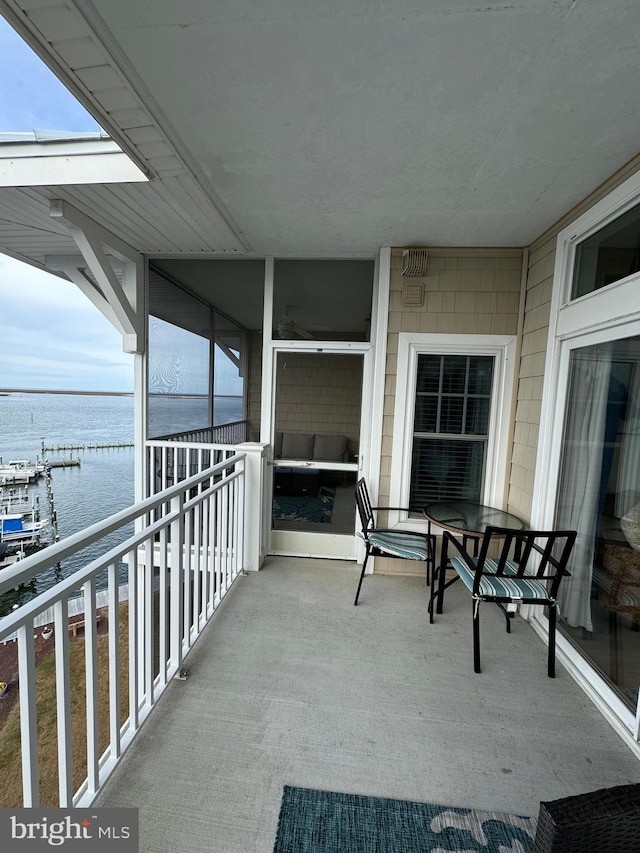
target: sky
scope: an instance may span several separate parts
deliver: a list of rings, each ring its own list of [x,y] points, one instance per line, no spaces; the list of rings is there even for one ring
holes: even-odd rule
[[[133,391],[133,356],[123,353],[121,336],[74,284],[0,254],[0,388],[24,388],[62,390]],[[98,125],[5,21],[0,15],[0,132],[44,130],[98,131]]]

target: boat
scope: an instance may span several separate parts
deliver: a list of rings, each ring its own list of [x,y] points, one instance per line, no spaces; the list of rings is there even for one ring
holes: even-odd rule
[[[10,460],[7,464],[2,464],[0,459],[0,486],[9,485],[28,484],[37,480],[47,469],[46,464],[38,461],[20,460]]]
[[[36,511],[32,510],[28,512],[8,513],[0,515],[0,543],[19,543],[25,545],[35,545],[40,543],[42,533],[48,524],[48,520],[40,520]]]
[[[0,569],[8,567],[16,563],[24,556],[24,552],[19,545],[11,545],[0,541]]]

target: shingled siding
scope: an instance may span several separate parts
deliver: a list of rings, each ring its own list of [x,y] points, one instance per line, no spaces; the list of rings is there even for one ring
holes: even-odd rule
[[[424,278],[410,281],[422,281],[424,288],[424,302],[422,306],[407,306],[403,301],[402,249],[393,249],[391,262],[389,321],[379,499],[380,506],[389,502],[392,440],[393,435],[398,343],[399,332],[413,332],[451,334],[516,335],[518,330],[522,269],[522,251],[518,249],[429,249],[427,272]],[[406,573],[414,568],[408,561],[376,558],[376,571],[390,573]],[[416,563],[414,572],[422,574],[422,566]]]
[[[521,358],[519,373],[512,459],[509,481],[508,505],[511,510],[526,519],[531,517],[533,491],[538,443],[540,419],[554,270],[556,255],[556,242],[558,233],[619,185],[640,169],[640,157],[637,157],[598,188],[532,244],[529,251]]]

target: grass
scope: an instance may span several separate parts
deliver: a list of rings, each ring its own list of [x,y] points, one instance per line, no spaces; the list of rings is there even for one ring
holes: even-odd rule
[[[57,718],[54,651],[40,660],[36,670],[36,700],[38,728],[38,749],[40,780],[40,806],[58,806]],[[72,745],[73,791],[77,790],[86,777],[86,710],[84,637],[70,638],[69,646],[71,689],[70,693]],[[19,703],[15,701],[0,732],[0,807],[22,807],[21,741],[19,711]],[[108,635],[98,635],[97,667],[98,687],[99,754],[106,750],[109,740],[109,680]],[[127,632],[128,604],[122,603],[119,609],[120,666],[121,686],[120,721],[124,722],[128,714],[128,636]]]

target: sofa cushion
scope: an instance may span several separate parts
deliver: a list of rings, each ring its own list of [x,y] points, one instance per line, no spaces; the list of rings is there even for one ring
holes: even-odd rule
[[[282,442],[282,451],[281,458],[286,459],[301,459],[312,460],[314,441],[314,434],[291,433],[284,432]]]
[[[347,447],[347,437],[339,435],[316,435],[313,452],[313,460],[326,461],[341,462],[345,461],[345,454]]]

